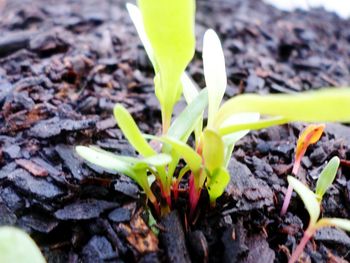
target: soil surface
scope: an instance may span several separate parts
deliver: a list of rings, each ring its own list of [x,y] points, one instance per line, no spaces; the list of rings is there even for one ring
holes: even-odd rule
[[[294,150],[298,134],[305,124],[295,123],[251,133],[237,144],[230,166],[231,180],[226,192],[215,209],[210,209],[204,193],[200,205],[201,210],[194,225],[188,222],[184,213],[186,202],[181,201],[177,210],[153,227],[160,232],[157,237],[148,225],[149,219],[144,196],[134,182],[120,174],[115,174],[84,162],[74,153],[74,146],[82,144],[94,144],[111,151],[129,155],[137,154],[128,144],[112,117],[112,107],[119,101],[131,112],[145,133],[158,133],[160,128],[160,110],[152,88],[152,69],[124,7],[124,1],[74,0],[14,0],[0,1],[0,225],[15,225],[27,230],[39,245],[49,262],[281,262],[285,262],[301,238],[308,221],[308,216],[299,198],[294,195],[288,214],[281,219],[279,212],[287,186],[286,177],[291,171]],[[323,10],[284,12],[256,0],[200,0],[197,4],[197,45],[195,57],[188,70],[202,88],[204,83],[201,55],[201,44],[204,31],[208,28],[214,28],[222,39],[225,52],[228,77],[227,98],[242,93],[291,93],[328,86],[344,86],[350,84],[350,22]],[[326,132],[318,143],[310,147],[303,159],[299,179],[313,187],[320,171],[327,160],[336,155],[343,159],[335,182],[326,195],[323,204],[323,216],[350,218],[350,155],[350,128],[341,124],[328,124]],[[308,244],[303,255],[305,262],[345,262],[350,259],[350,237],[340,230],[322,229]],[[176,112],[184,106],[184,102],[180,102]]]

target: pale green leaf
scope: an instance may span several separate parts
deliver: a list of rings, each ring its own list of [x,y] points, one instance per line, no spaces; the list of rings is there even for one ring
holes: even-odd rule
[[[238,131],[234,132],[222,137],[225,147],[225,152],[224,167],[227,167],[229,163],[235,143],[247,134],[249,133],[249,130],[240,130],[242,131]],[[234,125],[238,125],[247,124],[258,121],[260,117],[260,113],[238,113],[240,114],[235,114],[233,115],[229,118],[222,124],[221,128],[230,127]]]
[[[214,171],[208,180],[207,187],[209,195],[210,201],[211,204],[215,203],[216,199],[222,195],[224,191],[230,180],[230,176],[228,172],[225,168],[222,167]]]
[[[117,104],[114,108],[114,115],[117,122],[124,135],[133,147],[142,155],[146,157],[148,157],[156,154],[156,153],[143,137],[142,133],[141,132],[130,114],[121,104]]]
[[[2,226],[4,227],[0,227],[0,262],[7,263],[44,263],[46,262],[41,252],[35,243],[28,234],[21,230],[16,228],[7,226]]]
[[[208,127],[211,127],[213,125],[215,116],[218,110],[226,89],[227,83],[224,54],[222,48],[220,40],[214,30],[208,29],[204,35],[203,48],[203,62],[204,74],[207,88],[208,88],[209,105],[208,108]]]
[[[144,27],[142,18],[142,14],[137,6],[127,2],[126,7],[127,9],[130,17],[135,27],[141,41],[150,60],[153,66],[156,73],[160,72],[159,71],[154,55],[153,50],[151,44],[148,39]]]
[[[182,91],[182,87],[180,83],[180,78],[186,67],[193,56],[195,45],[194,25],[195,11],[195,0],[189,0],[163,1],[155,0],[138,0],[138,4],[140,8],[142,15],[144,27],[148,38],[151,44],[155,59],[159,68],[158,79],[156,85],[156,94],[161,104],[163,123],[163,128],[167,129],[170,124],[171,115],[175,104],[180,98]]]
[[[194,82],[188,75],[185,71],[181,77],[181,81],[183,88],[183,93],[187,104],[191,104],[194,99],[199,95],[199,89],[197,85]],[[202,112],[201,117],[199,117],[194,129],[195,138],[196,146],[198,146],[200,138],[203,128],[203,114]]]
[[[146,169],[141,169],[141,167],[134,168],[134,163],[130,161],[134,161],[134,158],[129,157],[125,157],[119,156],[96,147],[76,146],[76,151],[80,156],[89,162],[96,165],[106,169],[116,171],[130,177],[131,178],[140,185],[148,196],[149,197],[153,196],[148,183],[147,173]]]
[[[193,172],[195,172],[199,171],[201,167],[202,159],[200,155],[193,149],[188,145],[185,143],[177,139],[169,137],[157,137],[148,135],[147,137],[149,137],[153,139],[158,140],[170,145],[177,154],[182,157]]]
[[[318,180],[317,181],[315,194],[319,197],[320,201],[327,190],[332,184],[335,178],[338,168],[340,164],[340,160],[339,158],[335,156],[328,163],[319,176]]]
[[[220,136],[214,131],[207,128],[207,129],[204,130],[202,137],[202,141],[203,145],[202,154],[204,161],[205,166],[209,171],[211,173],[218,168],[222,167],[224,164],[224,144]]]
[[[134,177],[134,173],[132,169],[132,163],[126,160],[124,160],[111,153],[95,147],[77,146],[75,147],[77,154],[89,162],[98,166],[102,167],[106,169],[113,170],[129,176],[135,179]]]
[[[181,77],[181,81],[183,88],[183,94],[187,103],[188,104],[189,104],[198,96],[200,91],[198,86],[196,84],[189,76],[186,72],[184,72]]]
[[[174,121],[170,127],[167,134],[170,137],[182,140],[186,142],[188,137],[194,129],[199,120],[202,116],[203,112],[206,107],[208,103],[208,96],[207,89],[203,89],[199,94],[180,114]]]
[[[350,232],[350,220],[339,218],[322,218],[317,222],[316,227],[318,229],[322,227],[331,227],[331,226],[339,228]]]
[[[245,94],[237,96],[229,100],[220,108],[215,121],[215,127],[220,127],[224,121],[234,114],[241,112],[258,112],[262,115],[279,116],[287,121],[324,122],[338,121],[343,122],[350,122],[350,88],[328,88],[317,91],[305,92],[291,95],[285,94],[255,95],[257,94]]]
[[[317,199],[315,194],[305,185],[301,182],[295,178],[291,176],[288,176],[287,181],[288,179],[288,182],[298,194],[302,200],[310,216],[310,225],[315,225],[320,215],[320,205]]]
[[[281,117],[270,117],[272,118],[258,120],[247,123],[234,124],[226,126],[227,127],[221,127],[219,130],[219,134],[225,136],[229,135],[233,133],[240,132],[246,130],[257,130],[270,127],[271,126],[283,124],[289,121]],[[236,115],[235,113],[233,116]]]

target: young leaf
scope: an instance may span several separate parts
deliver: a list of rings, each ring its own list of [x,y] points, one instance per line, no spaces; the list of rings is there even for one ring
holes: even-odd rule
[[[207,187],[211,204],[215,203],[216,199],[222,195],[224,191],[230,180],[230,176],[228,172],[225,168],[221,167],[213,172],[211,176],[208,180]]]
[[[155,59],[159,67],[159,73],[156,77],[156,94],[161,104],[163,121],[165,131],[169,128],[173,107],[180,97],[182,92],[180,82],[180,78],[190,60],[193,58],[195,43],[194,28],[195,0],[158,1],[160,0],[137,0],[142,14],[144,27],[148,38],[151,44],[154,54]]]
[[[209,171],[209,173],[211,173],[216,169],[222,167],[224,162],[224,145],[222,140],[220,136],[214,131],[207,128],[207,129],[204,130],[202,137],[202,141],[203,145],[202,154],[204,161],[205,166]]]
[[[98,149],[95,147],[77,146],[75,149],[79,156],[80,156],[89,162],[102,167],[106,169],[113,170],[119,172],[128,176],[135,180],[135,175],[132,169],[132,164],[127,161],[121,159],[109,152]]]
[[[298,139],[295,154],[295,159],[292,173],[296,175],[299,169],[302,157],[304,156],[306,151],[309,146],[310,145],[315,143],[319,140],[322,135],[325,125],[323,124],[311,124],[306,127],[301,133]]]
[[[295,178],[291,176],[287,176],[289,177],[287,178],[288,182],[298,194],[302,200],[310,216],[310,221],[309,225],[315,225],[319,217],[320,213],[320,206],[314,193],[306,186],[301,182]]]
[[[322,218],[317,222],[316,227],[318,229],[322,227],[336,227],[350,232],[350,220],[339,218]]]
[[[283,124],[288,122],[287,120],[281,117],[277,116],[278,117],[271,117],[267,119],[260,119],[262,120],[251,121],[246,123],[242,123],[232,124],[227,126],[223,126],[223,124],[219,129],[219,134],[223,136],[242,131],[247,130],[257,130],[270,127],[271,126]],[[236,113],[238,114],[234,114],[231,116],[235,116],[241,114],[245,114],[243,113]],[[259,114],[257,113],[250,113],[253,114]],[[228,120],[231,118],[229,116]]]
[[[184,72],[181,77],[181,81],[183,88],[183,94],[187,103],[188,104],[189,104],[198,96],[200,91],[198,86],[196,84],[189,76],[186,72]]]
[[[323,196],[327,190],[331,185],[333,182],[340,164],[340,160],[337,156],[333,157],[322,171],[317,181],[316,187],[316,191],[315,192],[320,201],[321,200]]]
[[[146,157],[148,157],[156,154],[156,153],[143,137],[142,134],[136,124],[134,120],[130,114],[121,104],[117,104],[114,108],[114,114],[116,121],[117,119],[118,124],[124,135],[133,147],[142,155]]]
[[[198,87],[188,75],[185,71],[181,77],[181,81],[183,88],[183,93],[187,104],[191,104],[194,99],[199,95],[199,89]],[[200,138],[203,128],[203,112],[200,117],[199,117],[196,125],[195,126],[194,131],[196,146],[197,147],[199,143]],[[208,95],[206,97],[208,100]]]
[[[168,131],[167,136],[184,141],[187,141],[188,137],[198,122],[202,115],[204,110],[208,103],[208,95],[207,89],[203,89],[199,94],[180,114],[174,121],[170,127]]]
[[[153,137],[153,139],[162,141],[163,142],[170,145],[176,152],[179,156],[180,156],[185,160],[187,164],[194,173],[198,172],[200,170],[201,166],[202,159],[200,155],[188,145],[185,143],[181,141],[174,138],[168,137],[161,137],[147,136],[149,137]]]
[[[203,62],[204,74],[207,88],[208,88],[209,103],[208,110],[208,127],[212,127],[214,120],[216,114],[218,110],[226,89],[227,81],[224,56],[220,40],[214,30],[208,29],[204,35],[203,48]]]
[[[142,15],[138,7],[130,3],[127,3],[126,6],[127,9],[130,17],[135,27],[141,41],[150,60],[154,68],[156,74],[157,73],[159,72],[159,69],[154,56],[153,50],[151,44],[148,39],[144,27],[142,19]]]
[[[222,123],[232,115],[241,112],[258,112],[262,115],[280,116],[286,120],[286,122],[294,121],[315,122],[329,122],[333,121],[350,122],[350,88],[328,88],[317,91],[305,92],[291,95],[285,94],[258,95],[254,94],[245,94],[237,96],[225,102],[219,110],[216,117],[215,123],[214,127],[220,127]]]
[[[224,141],[225,150],[224,167],[227,167],[229,163],[235,143],[247,134],[249,133],[249,130],[239,130],[241,131],[234,132],[222,137],[223,143]],[[249,123],[258,121],[260,117],[260,113],[240,113],[242,114],[237,114],[233,115],[227,120],[226,120],[222,126],[223,127],[231,126],[234,125],[249,124]]]
[[[13,227],[6,226],[2,226],[0,229],[0,262],[7,263],[15,262],[18,263],[26,263],[30,262],[35,263],[44,263],[46,262],[44,258],[39,249],[35,243],[30,237],[30,236],[23,231]]]

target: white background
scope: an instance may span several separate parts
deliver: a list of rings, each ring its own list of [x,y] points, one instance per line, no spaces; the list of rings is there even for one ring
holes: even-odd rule
[[[307,9],[310,7],[318,7],[323,6],[326,10],[335,12],[339,15],[344,18],[350,18],[350,0],[264,0],[264,1],[274,5],[275,6],[281,9],[286,10],[293,10],[294,8],[298,8]]]

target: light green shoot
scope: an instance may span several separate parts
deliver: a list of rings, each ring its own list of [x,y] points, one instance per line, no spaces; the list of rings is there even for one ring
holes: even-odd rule
[[[316,193],[312,192],[309,188],[293,176],[288,176],[288,182],[298,194],[302,200],[310,216],[309,224],[300,243],[295,250],[290,258],[289,263],[293,263],[297,261],[307,243],[317,230],[323,227],[336,227],[342,229],[346,231],[350,231],[350,220],[338,218],[323,218],[319,219],[320,215],[320,207],[323,195],[332,183],[335,177],[337,170],[339,166],[339,158],[334,156],[331,160],[321,173],[319,178],[317,182]]]
[[[182,93],[182,88],[180,79],[186,67],[194,55],[195,41],[194,29],[195,9],[195,0],[189,0],[164,1],[155,0],[137,0],[141,11],[144,28],[148,39],[152,48],[153,52],[147,51],[154,54],[153,62],[156,74],[155,79],[155,93],[161,105],[163,128],[164,135],[170,126],[174,104],[179,100]]]
[[[340,160],[339,158],[335,156],[330,160],[326,166],[322,171],[317,181],[315,193],[318,200],[321,201],[325,193],[332,184],[334,180],[337,173],[338,168],[340,164]]]

